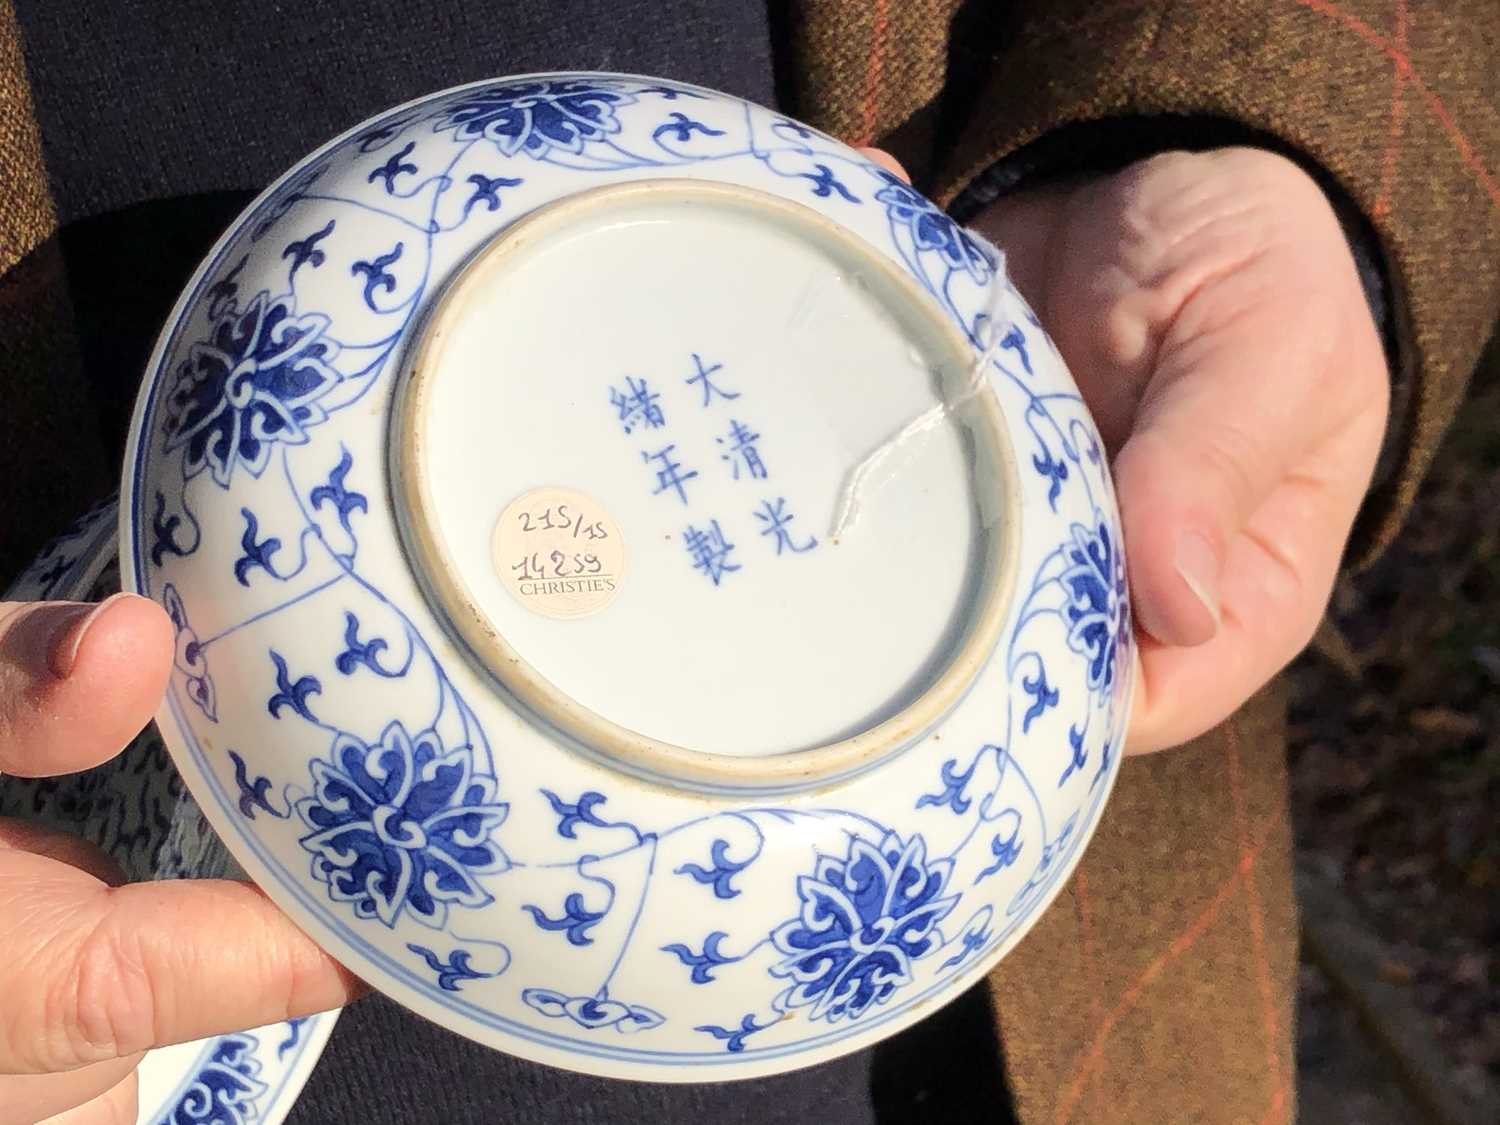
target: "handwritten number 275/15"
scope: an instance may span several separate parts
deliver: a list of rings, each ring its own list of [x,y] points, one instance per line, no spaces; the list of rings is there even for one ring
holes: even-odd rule
[[[591,540],[608,538],[608,533],[600,521],[586,522],[582,515],[570,515],[566,504],[558,504],[555,508],[548,506],[539,515],[529,512],[522,512],[517,514],[523,533],[546,530],[566,530],[572,527],[574,537],[583,536]]]
[[[538,580],[552,578],[562,578],[599,575],[603,568],[601,560],[594,553],[575,553],[570,556],[559,550],[554,550],[544,559],[538,551],[524,556],[510,568],[517,572],[521,580]]]

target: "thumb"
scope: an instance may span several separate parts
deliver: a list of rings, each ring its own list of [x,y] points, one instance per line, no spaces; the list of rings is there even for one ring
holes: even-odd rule
[[[1323,441],[1351,412],[1340,401],[1355,384],[1331,378],[1344,304],[1309,287],[1290,295],[1285,284],[1287,265],[1270,252],[1202,288],[1184,304],[1163,339],[1131,433],[1116,458],[1115,472],[1138,623],[1152,638],[1168,646],[1195,646],[1210,640],[1219,629],[1223,607],[1224,567],[1235,539],[1248,531],[1253,514],[1307,453]]]
[[[83,770],[115,756],[144,725],[160,702],[172,662],[172,628],[163,610],[146,598],[119,593],[100,603],[0,603],[0,772],[39,778]]]

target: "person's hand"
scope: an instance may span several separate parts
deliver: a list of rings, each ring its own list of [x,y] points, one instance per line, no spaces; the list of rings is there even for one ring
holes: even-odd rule
[[[234,881],[173,881],[121,886],[112,861],[79,838],[0,818],[0,1121],[35,1122],[56,1114],[69,1125],[132,1125],[136,1116],[134,1067],[150,1047],[259,1026],[337,1006],[352,998],[359,984],[253,888]],[[172,628],[161,608],[142,598],[121,595],[96,607],[68,603],[0,604],[0,775],[49,776],[82,770],[112,757],[139,731],[160,702],[172,661]]]
[[[1081,388],[1113,460],[1142,667],[1126,750],[1141,753],[1183,743],[1227,718],[1307,644],[1323,615],[1348,535],[1371,476],[1387,420],[1389,385],[1383,350],[1345,237],[1322,190],[1291,161],[1259,149],[1226,149],[1208,154],[1164,154],[1107,177],[1021,193],[994,203],[974,226],[1005,251],[1010,275],[1051,335]]]

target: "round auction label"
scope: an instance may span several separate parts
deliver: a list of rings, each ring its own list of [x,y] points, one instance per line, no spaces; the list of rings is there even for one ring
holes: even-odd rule
[[[578,618],[602,611],[620,591],[624,565],[624,545],[619,526],[596,501],[576,491],[551,486],[528,491],[507,506],[497,522],[492,541],[494,562],[499,576],[512,595],[531,611],[555,619]]]

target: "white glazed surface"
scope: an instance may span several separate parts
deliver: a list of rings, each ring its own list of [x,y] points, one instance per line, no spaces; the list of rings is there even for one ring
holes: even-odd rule
[[[433,389],[429,470],[437,521],[484,613],[541,674],[585,705],[642,734],[704,752],[743,755],[786,752],[829,741],[883,716],[968,608],[982,516],[973,501],[964,429],[946,425],[906,452],[900,471],[867,494],[859,522],[836,540],[829,534],[850,468],[908,422],[943,403],[928,363],[884,306],[829,250],[740,208],[655,190],[646,198],[604,204],[527,251],[473,301],[447,344]],[[490,558],[496,493],[473,485],[480,464],[506,498],[530,487],[568,480],[636,533],[625,541],[628,571],[610,611],[561,627],[523,606],[503,588]],[[684,581],[684,524],[703,525],[698,513],[713,513],[732,548],[716,580]],[[654,396],[655,424],[632,417],[627,435],[608,394],[629,395],[623,371]],[[654,492],[657,465],[641,457],[668,446],[682,467],[684,497]],[[711,350],[700,357],[717,392],[689,383],[697,369],[671,324],[683,324]],[[767,506],[780,502],[787,538],[780,551],[765,534]],[[745,642],[761,634],[790,639],[768,663],[763,645]],[[829,693],[822,672],[838,665],[842,691]],[[572,328],[579,308],[593,309],[587,334]],[[890,636],[903,638],[901,659],[891,659]]]
[[[1133,669],[1117,517],[1101,445],[1069,375],[991,251],[854,150],[758,107],[692,87],[616,75],[560,75],[484,82],[397,108],[324,147],[263,195],[211,253],[163,332],[138,405],[122,488],[121,539],[125,585],[163,602],[178,628],[177,668],[158,724],[183,777],[237,860],[300,924],[374,986],[447,1027],[520,1056],[602,1075],[668,1082],[750,1077],[813,1064],[884,1038],[964,990],[1011,948],[1059,889],[1094,827],[1117,770]],[[935,520],[930,540],[902,548],[962,568],[980,527],[1008,519],[1019,542],[1019,570],[1000,641],[962,699],[895,756],[821,788],[720,794],[640,780],[570,746],[523,711],[451,636],[412,570],[393,511],[387,421],[416,332],[452,273],[507,225],[543,205],[605,184],[676,177],[737,185],[812,208],[906,271],[964,339],[984,388],[1003,412],[1021,483],[995,514],[957,450],[963,407],[871,494],[850,535],[887,536],[902,518]],[[920,669],[932,654],[933,624],[963,585],[947,573],[928,599],[903,605],[898,577],[851,569],[869,612],[829,611],[827,628],[859,632],[805,642],[849,659],[802,666],[786,724],[766,721],[776,701],[736,687],[726,708],[657,685],[632,720],[738,755],[805,745],[881,709],[869,669]],[[613,431],[610,392],[634,374],[679,392],[693,352],[737,375],[755,370],[749,347],[774,336],[774,272],[745,268],[747,330],[661,315],[642,325],[620,306],[557,315],[534,293],[526,306],[536,327],[507,358],[579,355],[600,323],[621,360],[577,400],[579,474],[594,481],[634,473],[639,492],[620,501],[638,524],[653,482],[642,432]],[[803,640],[754,622],[735,639],[706,634],[701,662],[682,656],[683,630],[738,578],[774,597],[773,566],[815,561],[775,551],[750,568],[754,524],[736,525],[743,570],[715,576],[693,554],[657,551],[647,588],[662,622],[589,675],[554,657],[555,675],[608,710],[608,668],[629,660],[692,677],[732,644],[751,647],[750,684]],[[838,457],[821,470],[811,448],[853,452],[933,401],[887,366],[877,389],[840,410],[836,380],[821,419],[827,441],[780,439],[814,416],[789,404],[753,421],[799,491],[799,533],[825,538]],[[447,519],[476,526],[460,569],[483,574],[478,534],[524,489],[572,480],[495,480],[489,466],[528,425],[510,413],[563,400],[519,395],[509,383],[485,399],[467,453],[442,464]],[[817,363],[859,351],[873,329],[863,313],[818,325]],[[597,279],[557,275],[535,292],[605,301]],[[714,232],[702,231],[706,271],[732,277]],[[680,534],[721,516],[684,498]],[[598,267],[628,291],[627,254]],[[461,401],[436,413],[458,441]],[[726,467],[700,448],[702,477]],[[863,401],[880,424],[858,431]]]

